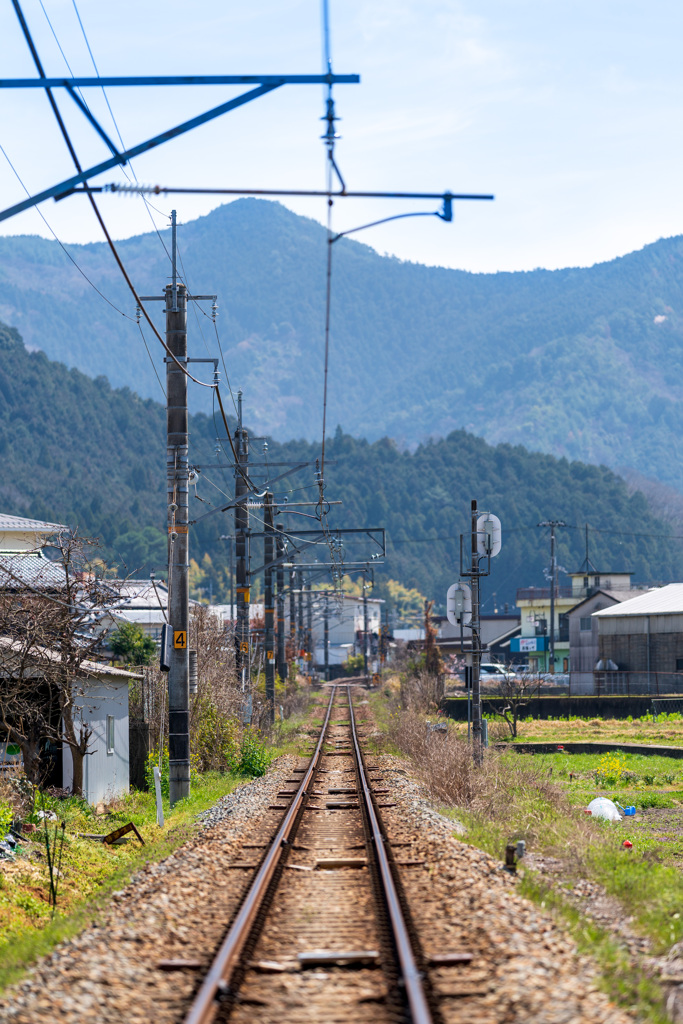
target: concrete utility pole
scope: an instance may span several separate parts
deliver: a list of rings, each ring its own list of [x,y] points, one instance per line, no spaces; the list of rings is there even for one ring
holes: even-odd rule
[[[306,649],[308,657],[308,670],[309,680],[313,672],[313,641],[312,618],[312,602],[311,583],[309,582],[305,585],[307,602],[306,617],[307,622],[306,633]]]
[[[303,576],[301,570],[299,570],[297,579],[298,583],[298,611],[297,634],[297,657],[301,658],[300,651],[304,649],[305,645],[303,606]]]
[[[171,806],[190,794],[189,699],[189,648],[188,641],[189,619],[188,482],[188,427],[187,376],[181,367],[167,355],[166,360],[167,425],[168,558],[169,564],[169,619],[174,633],[168,677],[169,699],[169,798]],[[185,286],[176,282],[175,247],[173,243],[173,283],[165,287],[166,313],[166,342],[171,352],[184,367],[187,359],[187,296]],[[175,243],[175,211],[172,213],[172,239]]]
[[[329,596],[328,592],[325,592],[324,597],[324,609],[323,613],[324,617],[324,677],[325,681],[329,681]]]
[[[277,672],[283,684],[288,677],[288,668],[286,657],[284,578],[284,570],[281,560],[276,569],[277,648]],[[284,527],[278,525],[276,537],[276,549],[278,560],[283,559],[285,552],[285,543],[283,535]]]
[[[250,688],[250,548],[249,512],[244,501],[235,508],[235,538],[236,618],[235,638],[236,646],[236,661],[242,691],[246,696]],[[234,435],[238,461],[235,473],[235,498],[240,499],[250,490],[246,479],[249,457],[249,442],[248,433],[242,426],[242,392],[238,391],[238,425]],[[245,713],[245,721],[250,719],[249,706],[250,694],[246,698]]]
[[[368,616],[367,593],[367,580],[363,576],[363,668],[364,676],[368,677]]]
[[[555,669],[555,602],[557,586],[557,563],[555,549],[555,529],[567,525],[562,521],[544,521],[538,524],[539,527],[549,527],[551,532],[550,539],[551,570],[550,589],[550,613],[549,636],[549,672],[554,675]]]
[[[298,658],[298,649],[296,633],[296,569],[290,569],[289,574],[289,607],[290,629],[290,642],[295,662]],[[294,560],[295,555],[292,555],[292,563]]]
[[[471,503],[471,581],[472,603],[471,625],[472,635],[472,670],[471,674],[472,696],[472,714],[473,748],[475,763],[481,764],[483,760],[482,743],[482,719],[480,677],[481,647],[480,638],[480,586],[477,524],[478,518],[476,498]]]
[[[275,558],[275,536],[273,502],[273,496],[272,492],[266,492],[264,499],[264,520],[265,526],[264,549],[264,634],[265,656],[265,693],[266,701],[269,706],[268,715],[270,722],[274,722],[275,692],[274,612],[273,577],[273,568],[272,563]]]

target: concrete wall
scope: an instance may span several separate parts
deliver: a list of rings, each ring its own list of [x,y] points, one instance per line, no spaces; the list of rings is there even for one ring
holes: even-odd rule
[[[630,697],[615,695],[598,696],[561,697],[545,696],[531,698],[522,711],[523,717],[531,717],[544,720],[551,718],[575,716],[590,718],[620,719],[630,716],[640,717],[651,712],[651,700],[649,696]],[[445,698],[444,708],[448,717],[461,721],[467,721],[467,698]],[[484,715],[489,717],[486,706],[505,699],[501,698],[484,698]]]
[[[90,742],[90,753],[84,758],[84,797],[90,804],[129,792],[129,731],[128,708],[128,680],[88,680],[83,685],[87,695],[77,700],[84,721],[90,725],[93,732]],[[63,786],[71,789],[73,782],[73,765],[70,747],[63,745]],[[107,716],[114,716],[114,750],[111,754],[107,750],[106,733]]]

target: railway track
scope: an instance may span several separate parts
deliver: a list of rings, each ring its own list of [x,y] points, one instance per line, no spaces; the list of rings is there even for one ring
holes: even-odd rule
[[[313,754],[306,768],[297,769],[269,813],[283,816],[270,843],[266,842],[238,911],[192,1003],[184,1024],[207,1024],[214,1021],[248,1022],[263,1021],[293,1022],[318,1020],[338,1024],[355,1021],[429,1023],[438,1019],[431,1000],[423,964],[397,880],[394,857],[379,815],[388,790],[383,786],[379,768],[365,763],[350,688],[334,686]]]

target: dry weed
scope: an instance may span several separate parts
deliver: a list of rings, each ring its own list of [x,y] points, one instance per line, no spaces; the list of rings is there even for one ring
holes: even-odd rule
[[[389,738],[413,763],[416,774],[425,788],[438,803],[467,811],[471,819],[484,829],[491,825],[507,833],[510,840],[519,838],[533,844],[542,839],[545,848],[565,846],[569,834],[578,839],[577,829],[584,833],[585,826],[576,809],[572,807],[563,789],[551,779],[547,769],[524,763],[503,752],[485,750],[482,767],[475,766],[471,747],[455,729],[449,728],[447,732],[429,731],[424,717],[411,710],[398,710],[390,718]]]

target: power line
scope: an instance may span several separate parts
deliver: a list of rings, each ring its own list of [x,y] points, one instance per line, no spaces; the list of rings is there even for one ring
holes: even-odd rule
[[[123,317],[134,322],[134,317],[130,316],[116,306],[94,283],[88,276],[76,260],[69,252],[45,217],[41,210],[37,208],[37,211],[44,223],[64,253],[78,271],[86,281],[107,304]],[[29,197],[30,193],[16,168],[12,162],[3,146],[0,143],[0,150],[19,183]]]

